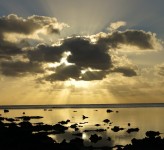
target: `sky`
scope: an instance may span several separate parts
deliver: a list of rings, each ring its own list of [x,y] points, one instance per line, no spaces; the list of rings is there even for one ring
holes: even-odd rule
[[[164,34],[163,30],[164,24],[164,17],[163,0],[82,0],[26,0],[1,0],[0,5],[0,101],[0,105],[27,104],[98,104],[121,103],[154,103],[163,102],[164,92]]]

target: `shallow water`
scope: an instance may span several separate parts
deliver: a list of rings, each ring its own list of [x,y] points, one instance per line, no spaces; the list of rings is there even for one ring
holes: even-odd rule
[[[164,119],[163,121],[164,108],[113,108],[111,113],[107,113],[107,109],[103,108],[99,109],[95,109],[89,108],[91,109],[60,109],[44,110],[42,109],[10,110],[9,113],[4,113],[3,110],[0,110],[0,114],[4,117],[12,118],[16,117],[25,116],[42,116],[45,118],[39,119],[32,119],[31,122],[34,123],[42,122],[45,124],[49,124],[54,125],[61,121],[65,121],[69,119],[71,121],[67,124],[63,126],[66,126],[70,128],[63,134],[50,134],[49,136],[53,138],[56,142],[61,143],[65,138],[68,143],[72,139],[78,137],[73,134],[79,133],[83,133],[82,134],[81,138],[83,138],[85,142],[84,142],[86,146],[92,145],[97,146],[111,146],[119,144],[120,145],[124,145],[130,143],[132,138],[145,138],[145,132],[150,130],[155,131],[159,131],[162,133],[164,133]],[[102,137],[103,139],[94,144],[90,142],[90,135],[96,134]],[[114,126],[118,126],[125,129],[117,132],[111,130]],[[139,131],[130,133],[125,132],[130,128],[139,128]],[[75,131],[72,127],[71,129],[70,126],[77,123],[78,125],[79,131]],[[99,129],[104,129],[107,131],[101,132],[94,131],[88,132],[83,132],[86,130],[96,130]],[[108,119],[111,121],[108,123],[104,123],[103,120]],[[84,115],[89,118],[84,119],[81,117]],[[107,141],[108,137],[112,139],[111,141]],[[95,126],[95,124],[100,124],[100,126]],[[161,137],[164,137],[164,134],[162,134],[161,133]],[[127,124],[130,123],[130,126]],[[22,113],[25,112],[25,114]]]

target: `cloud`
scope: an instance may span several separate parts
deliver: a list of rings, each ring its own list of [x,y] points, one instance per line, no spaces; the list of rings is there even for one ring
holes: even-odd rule
[[[110,54],[109,56],[107,47],[104,47],[96,43],[97,44],[92,44],[89,39],[81,37],[82,38],[74,37],[73,38],[67,39],[64,41],[62,45],[63,49],[67,50],[71,52],[71,55],[68,57],[68,61],[77,65],[81,67],[88,68],[88,67],[96,69],[100,69],[105,70],[110,68],[112,64]]]
[[[164,76],[164,62],[163,64],[157,65],[155,68],[156,71],[158,75],[163,76]]]
[[[46,80],[49,81],[53,82],[54,81],[63,81],[67,80],[71,78],[76,79],[78,80],[80,75],[80,69],[75,65],[70,65],[68,66],[62,65],[58,67],[57,67],[55,71],[57,73],[54,73],[50,75],[45,77]]]
[[[118,29],[123,26],[126,26],[128,24],[124,21],[119,21],[111,23],[109,27],[106,29],[109,30],[111,32],[112,32]]]
[[[30,61],[35,62],[59,62],[62,57],[63,52],[64,52],[62,48],[59,46],[49,46],[44,44],[40,44],[36,46],[33,50],[29,50],[27,53],[27,55]]]
[[[87,81],[97,80],[101,80],[106,77],[107,73],[106,71],[88,71],[83,74],[81,79]]]
[[[0,17],[0,55],[16,55],[22,53],[22,47],[26,47],[30,46],[30,43],[36,43],[36,40],[38,43],[41,37],[41,39],[46,35],[47,37],[47,34],[59,34],[63,28],[69,26],[63,23],[59,23],[56,18],[54,18],[43,16],[39,16],[35,15],[24,18],[20,17],[15,14],[11,14],[7,16]]]
[[[62,28],[67,26],[67,25],[63,23],[59,23],[56,18],[53,18],[45,16],[39,16],[35,15],[24,18],[20,17],[15,14],[9,14],[11,15],[5,16],[0,18],[0,30],[3,34],[5,32],[10,33],[14,33],[27,34],[25,35],[31,34],[36,31],[41,29],[45,29],[46,30],[50,33],[56,33],[61,32],[59,31],[63,29]]]
[[[14,14],[7,15],[9,16],[0,17],[0,66],[1,66],[0,70],[3,75],[10,76],[16,76],[34,74],[41,74],[43,79],[47,81],[63,81],[71,79],[88,81],[99,80],[105,79],[109,74],[116,73],[120,73],[124,76],[129,77],[137,76],[137,71],[121,58],[121,56],[116,53],[117,57],[113,58],[112,50],[117,51],[122,45],[135,46],[140,50],[145,51],[148,49],[154,50],[158,44],[158,40],[155,34],[139,30],[135,30],[117,31],[118,28],[126,25],[126,22],[121,21],[110,24],[110,28],[115,31],[108,33],[100,33],[95,35],[89,36],[79,36],[67,37],[58,41],[61,44],[57,44],[55,40],[53,45],[52,45],[38,39],[38,37],[46,37],[47,39],[51,38],[50,34],[60,34],[61,30],[68,25],[63,23],[59,23],[56,18],[54,18],[43,16],[37,16],[35,15],[24,18],[18,16]],[[48,65],[48,63],[57,64],[52,67]],[[30,43],[40,43],[34,46],[30,45]],[[65,53],[69,53],[69,55],[64,56]]]
[[[7,62],[1,62],[0,66],[1,70],[1,73],[6,76],[19,76],[29,74],[44,73],[44,71],[41,65],[37,63],[25,62],[18,61],[16,62],[9,61],[11,62],[5,61]]]
[[[155,49],[155,45],[156,46],[158,41],[155,34],[152,33],[139,30],[128,30],[126,31],[121,32],[119,31],[113,32],[112,34],[108,34],[106,37],[99,38],[98,43],[101,44],[105,44],[112,48],[119,48],[119,47],[121,44],[134,46],[138,47],[138,48],[143,50],[150,49]]]
[[[125,67],[117,67],[119,68],[115,68],[113,71],[113,72],[122,73],[124,76],[129,77],[137,76],[137,74],[135,70],[131,68]]]

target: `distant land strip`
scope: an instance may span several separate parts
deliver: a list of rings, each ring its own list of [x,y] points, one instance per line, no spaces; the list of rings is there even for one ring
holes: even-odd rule
[[[146,108],[153,107],[151,108],[156,107],[164,107],[164,103],[123,103],[121,104],[61,104],[49,105],[51,104],[47,105],[0,105],[0,109],[64,109],[75,108],[79,109],[88,108],[144,108],[148,107]]]

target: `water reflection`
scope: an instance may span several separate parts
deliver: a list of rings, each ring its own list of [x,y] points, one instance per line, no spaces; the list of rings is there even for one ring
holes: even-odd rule
[[[129,109],[124,108],[116,109],[112,109],[112,111],[108,109],[96,109],[98,110],[92,109],[52,109],[51,111],[45,110],[11,110],[7,113],[0,110],[1,118],[4,117],[4,123],[14,123],[18,124],[23,121],[30,121],[34,127],[40,127],[41,130],[36,131],[32,133],[38,132],[43,133],[43,128],[46,132],[45,134],[52,138],[55,142],[60,143],[64,141],[69,142],[76,138],[80,138],[84,140],[84,146],[92,146],[96,147],[107,146],[111,147],[115,145],[124,145],[129,144],[132,138],[145,138],[145,132],[150,130],[155,131],[160,131],[162,134],[164,130],[162,115],[164,112],[164,108],[127,108]],[[61,132],[56,132],[57,129]],[[32,116],[31,118],[28,116]],[[161,135],[163,138],[163,134]],[[65,127],[65,129],[62,128]]]

